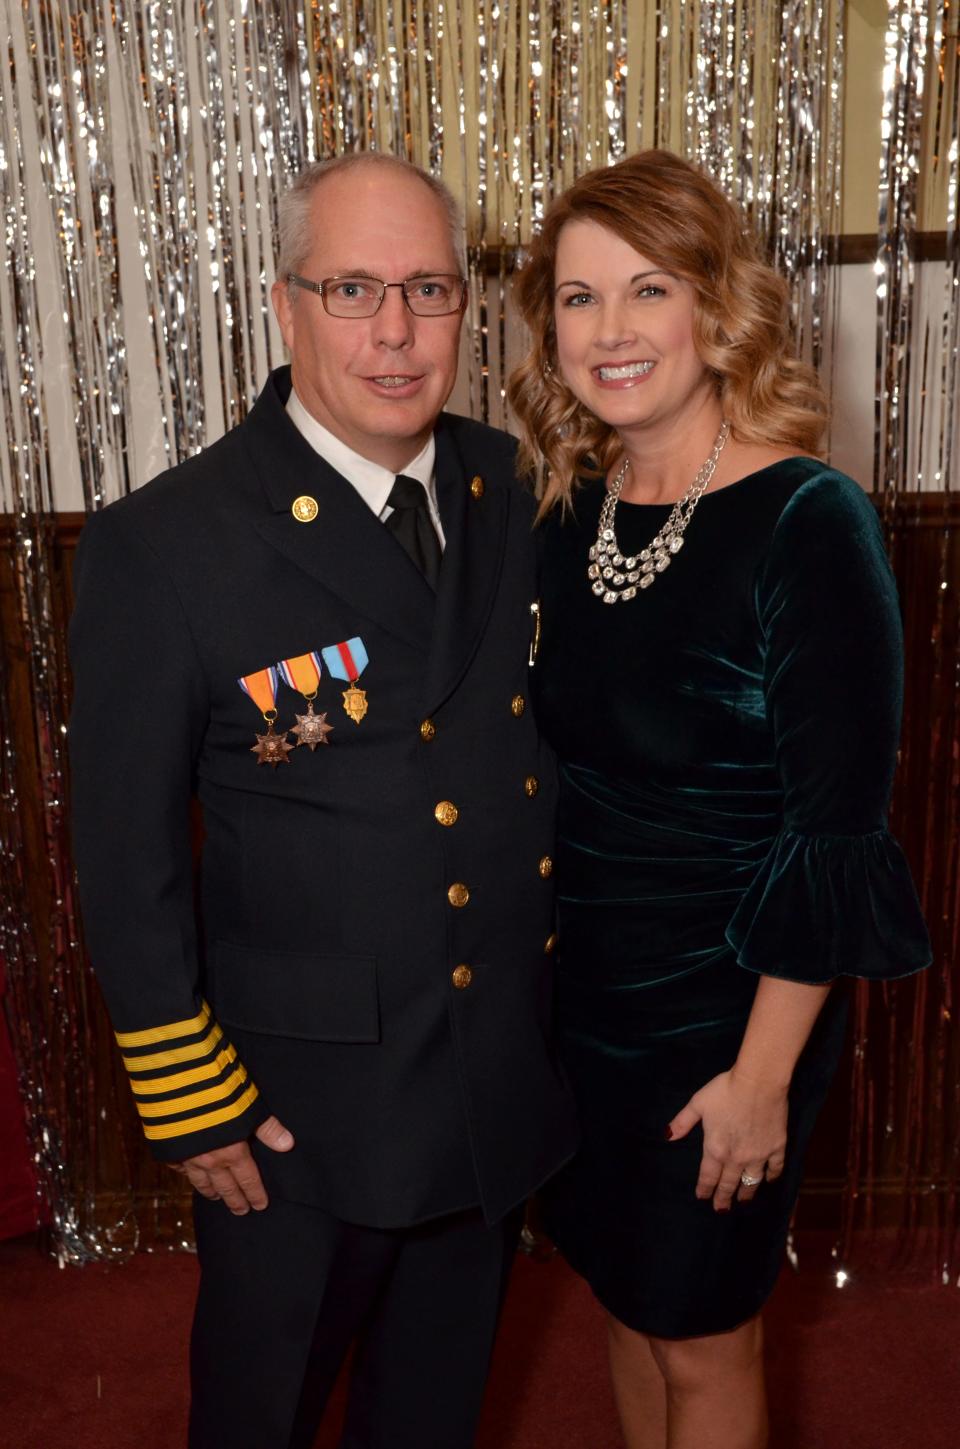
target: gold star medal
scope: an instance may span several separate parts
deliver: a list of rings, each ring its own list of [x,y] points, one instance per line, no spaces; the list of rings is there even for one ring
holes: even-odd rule
[[[324,648],[321,652],[330,676],[347,682],[349,687],[343,692],[343,703],[345,712],[358,725],[368,713],[367,693],[356,683],[369,661],[366,649],[359,636],[349,640]]]
[[[312,754],[318,746],[329,744],[328,736],[334,727],[326,723],[326,713],[315,713],[314,702],[318,691],[321,674],[321,659],[315,651],[307,654],[278,662],[278,670],[285,683],[302,695],[307,704],[307,714],[295,714],[296,723],[291,732],[297,737],[297,747],[306,745]]]
[[[267,726],[266,734],[256,733],[256,742],[250,750],[258,756],[257,765],[267,764],[275,767],[283,763],[289,763],[289,755],[294,748],[287,740],[287,730],[278,735],[274,727],[277,716],[276,701],[278,674],[277,667],[270,666],[237,679],[240,687],[257,705]]]

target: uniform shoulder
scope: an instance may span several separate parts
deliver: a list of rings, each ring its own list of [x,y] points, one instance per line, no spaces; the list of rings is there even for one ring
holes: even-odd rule
[[[161,538],[167,528],[179,529],[185,521],[200,515],[206,516],[222,507],[232,507],[236,497],[236,482],[241,462],[241,452],[236,445],[234,429],[223,437],[196,454],[165,470],[123,497],[109,504],[97,517],[108,521],[105,526],[138,532],[153,538]]]
[[[497,469],[497,480],[506,483],[517,482],[516,463],[517,439],[508,432],[461,415],[445,412],[441,416],[441,424],[457,447],[468,467],[476,465],[479,469],[483,466]]]

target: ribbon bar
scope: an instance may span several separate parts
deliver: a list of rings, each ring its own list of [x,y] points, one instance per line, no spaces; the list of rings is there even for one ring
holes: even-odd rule
[[[325,648],[321,651],[323,660],[331,677],[353,683],[360,675],[369,662],[366,649],[360,637],[355,637],[349,640]]]
[[[279,662],[277,667],[284,682],[296,691],[305,696],[311,696],[317,692],[322,672],[320,655],[315,651]]]
[[[276,710],[276,700],[278,680],[278,672],[277,667],[271,666],[239,678],[237,682],[243,690],[254,702],[265,717]]]

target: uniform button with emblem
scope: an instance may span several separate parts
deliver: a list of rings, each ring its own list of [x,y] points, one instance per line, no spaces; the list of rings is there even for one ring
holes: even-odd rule
[[[460,964],[454,970],[452,974],[452,981],[455,988],[459,990],[464,990],[471,984],[472,978],[472,970],[467,964]]]
[[[464,907],[470,899],[470,893],[468,887],[461,882],[456,882],[449,887],[447,894],[449,903],[456,908]]]
[[[510,706],[513,716],[519,718],[523,715],[526,705],[525,697],[521,694],[517,694],[512,698]]]
[[[552,954],[556,947],[558,939],[557,933],[551,933],[548,937],[544,945],[544,950],[545,954]]]
[[[443,826],[451,826],[457,822],[459,812],[457,808],[451,801],[441,801],[436,806],[434,812],[436,820]]]
[[[530,775],[525,778],[524,787],[526,796],[531,799],[537,795],[539,788],[539,780],[535,775]]]
[[[472,497],[476,500],[480,499],[484,496],[485,486],[483,478],[476,474],[472,479],[470,485],[470,490]]]
[[[553,863],[552,859],[549,855],[545,855],[540,859],[538,868],[540,876],[545,880],[551,876],[553,869]]]
[[[308,495],[301,495],[292,504],[291,511],[295,519],[302,523],[309,523],[315,520],[318,515],[318,505],[315,499]]]
[[[419,728],[421,739],[427,742],[432,741],[436,734],[436,727],[434,721],[430,718],[426,718],[421,723]]]

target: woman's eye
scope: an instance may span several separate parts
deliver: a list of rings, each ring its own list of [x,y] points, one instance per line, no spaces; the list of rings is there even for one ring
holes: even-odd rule
[[[661,286],[654,284],[648,284],[638,289],[636,295],[639,297],[660,297],[666,295],[666,290]]]
[[[580,292],[575,294],[569,294],[564,301],[564,305],[568,307],[582,306],[593,300],[591,294],[584,292]]]

